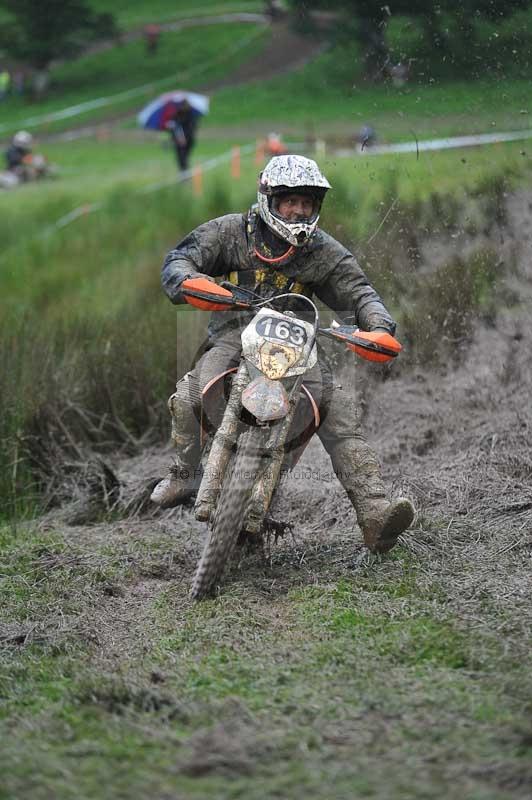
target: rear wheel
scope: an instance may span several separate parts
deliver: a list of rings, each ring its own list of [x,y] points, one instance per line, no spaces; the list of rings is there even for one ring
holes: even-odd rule
[[[207,541],[193,580],[191,595],[193,599],[198,600],[213,594],[231,557],[246,515],[252,490],[256,477],[262,454],[262,432],[255,428],[240,435],[235,456],[230,464],[222,485],[216,510],[211,524]]]

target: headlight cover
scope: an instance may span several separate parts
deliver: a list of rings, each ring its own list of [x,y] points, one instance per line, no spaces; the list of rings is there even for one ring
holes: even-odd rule
[[[289,409],[289,399],[285,388],[282,383],[276,380],[271,380],[264,375],[260,375],[253,380],[242,393],[242,404],[254,417],[260,421],[266,422],[285,417]]]

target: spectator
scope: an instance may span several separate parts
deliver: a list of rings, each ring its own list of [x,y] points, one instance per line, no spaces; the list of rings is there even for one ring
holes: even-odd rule
[[[44,69],[39,69],[34,72],[32,78],[32,91],[33,97],[37,100],[42,99],[47,92],[50,78],[48,70]]]
[[[32,151],[33,141],[32,135],[28,132],[23,130],[16,133],[13,138],[11,144],[5,153],[6,165],[6,169],[16,173],[20,172],[23,168],[25,161]]]
[[[371,126],[365,123],[359,131],[355,138],[355,140],[359,150],[362,151],[370,147],[376,143],[376,134],[375,129]]]
[[[55,168],[49,164],[47,158],[42,154],[33,152],[33,137],[29,132],[21,130],[15,134],[11,144],[5,153],[6,171],[3,175],[3,185],[5,189],[20,183],[37,180],[47,177],[52,177],[57,174]],[[5,179],[7,175],[9,187],[5,186]]]
[[[10,75],[7,69],[0,69],[0,100],[3,100],[7,95],[9,91],[10,85]]]
[[[391,66],[388,71],[392,81],[392,84],[397,87],[401,87],[406,84],[409,78],[409,64],[405,64],[400,62]]]
[[[159,25],[155,24],[146,24],[143,32],[146,45],[146,53],[154,56],[157,51],[160,39],[161,30]]]
[[[264,7],[264,13],[272,19],[272,21],[277,19],[281,17],[286,13],[286,9],[282,1],[283,0],[266,0]]]
[[[17,69],[13,74],[12,82],[13,92],[17,95],[21,96],[25,93],[26,85],[26,72],[22,69]]]
[[[166,126],[172,137],[177,161],[181,171],[188,169],[190,151],[193,147],[195,143],[195,134],[197,125],[198,115],[186,99],[178,103],[173,117],[168,121]]]
[[[283,142],[280,134],[272,132],[268,136],[266,140],[266,144],[265,149],[266,153],[271,156],[275,156],[287,154],[288,150]]]

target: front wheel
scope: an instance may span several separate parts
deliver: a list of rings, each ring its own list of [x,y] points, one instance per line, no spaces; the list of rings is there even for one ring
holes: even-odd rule
[[[255,481],[262,454],[262,432],[255,428],[242,434],[239,439],[235,456],[230,464],[222,485],[217,505],[210,528],[208,538],[194,577],[191,592],[191,599],[199,600],[213,593],[230,559],[246,516],[253,486]]]

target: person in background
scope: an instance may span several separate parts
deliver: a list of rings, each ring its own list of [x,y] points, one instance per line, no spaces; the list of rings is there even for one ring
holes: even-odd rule
[[[23,130],[17,132],[14,136],[10,145],[5,153],[6,169],[16,173],[23,170],[25,159],[31,154],[33,145],[33,136],[28,132]]]
[[[364,124],[355,136],[355,144],[358,150],[361,152],[371,147],[376,144],[377,138],[375,129],[370,124]]]
[[[155,24],[146,24],[143,30],[147,54],[154,55],[157,51],[160,39],[161,30],[159,25]]]
[[[264,13],[272,19],[272,21],[276,20],[282,17],[286,14],[286,8],[282,0],[266,0],[264,6]]]
[[[4,99],[7,95],[9,91],[10,87],[10,75],[8,69],[0,69],[0,101]]]
[[[33,152],[33,136],[28,132],[23,130],[16,133],[9,147],[5,153],[6,170],[3,174],[2,188],[11,188],[25,182],[33,181],[48,177],[55,177],[58,173],[54,165],[50,165],[46,157],[42,154]]]
[[[287,148],[283,142],[280,134],[272,132],[266,137],[265,152],[271,156],[284,155],[288,152]]]
[[[17,69],[13,74],[12,82],[12,86],[14,94],[20,96],[24,94],[26,89],[26,72],[22,69]]]
[[[401,62],[392,65],[387,69],[393,85],[399,88],[405,85],[409,81],[410,65]]]
[[[183,172],[188,169],[190,153],[195,143],[195,138],[198,116],[186,99],[178,103],[173,117],[167,122],[166,127],[171,135],[178,165]]]

